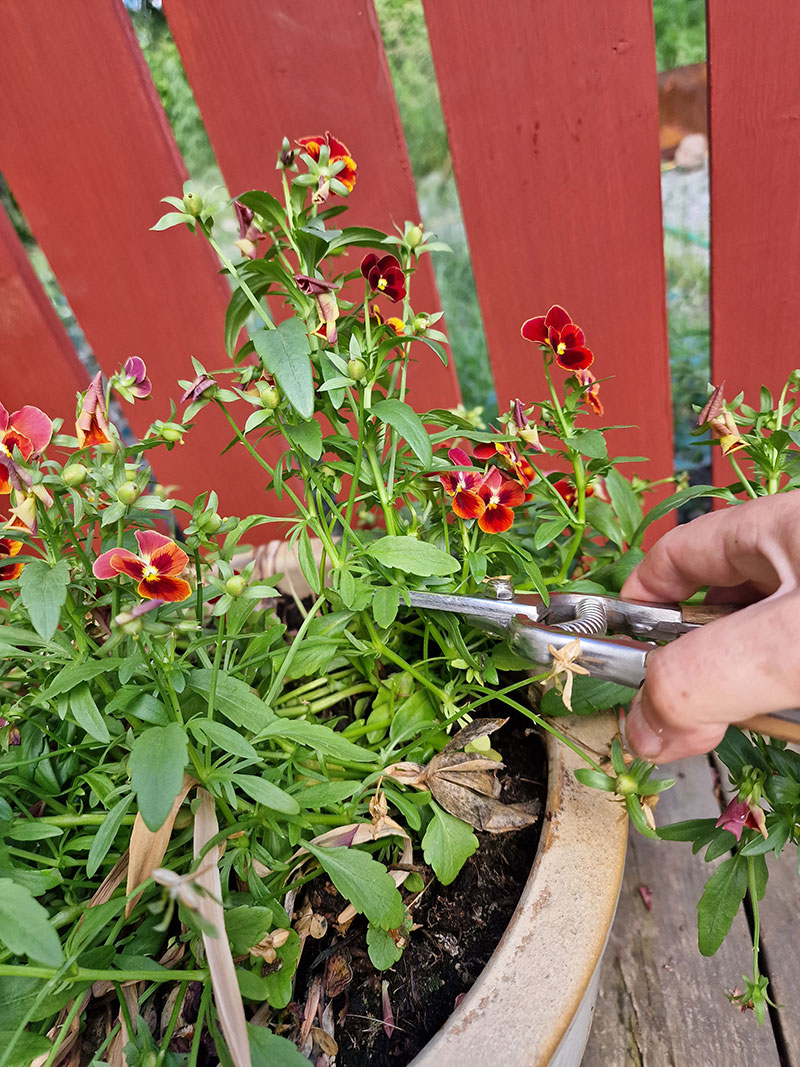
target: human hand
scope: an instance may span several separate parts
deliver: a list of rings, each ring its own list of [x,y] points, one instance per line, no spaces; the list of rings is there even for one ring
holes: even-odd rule
[[[703,586],[710,586],[707,602],[744,603],[744,608],[685,635],[648,655],[646,682],[633,701],[625,725],[628,744],[639,756],[658,763],[709,751],[720,742],[728,725],[762,714],[800,706],[800,489],[796,491],[765,497],[708,514],[666,533],[632,572],[620,592],[623,597],[653,602],[684,601]]]

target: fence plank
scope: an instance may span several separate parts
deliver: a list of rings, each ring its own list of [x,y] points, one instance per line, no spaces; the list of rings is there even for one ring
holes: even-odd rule
[[[5,212],[0,209],[0,351],[4,352],[0,374],[0,400],[10,412],[28,403],[35,403],[51,416],[65,419],[69,425],[75,411],[75,393],[86,386],[87,377],[72,343],[33,270],[24,248]]]
[[[797,209],[797,174],[800,167],[800,67],[797,63],[797,43],[800,38],[800,4],[771,4],[766,8],[741,0],[708,0],[709,89],[711,164],[711,256],[712,376],[715,383],[725,379],[730,397],[744,389],[746,402],[758,405],[760,384],[767,384],[777,396],[789,372],[800,364],[794,339],[800,334],[800,226]],[[717,472],[726,482],[731,479],[730,467],[715,453]]]
[[[536,348],[520,338],[519,327],[526,318],[544,312],[551,303],[563,303],[585,330],[596,357],[593,373],[616,376],[602,387],[607,423],[638,424],[639,429],[610,435],[612,451],[650,456],[649,477],[672,473],[672,434],[661,227],[656,77],[651,7],[636,0],[607,5],[570,0],[509,0],[502,4],[464,4],[457,0],[428,0],[425,10],[500,407],[519,394],[531,400],[543,393]]]
[[[192,378],[190,354],[212,367],[220,365],[226,289],[209,250],[186,231],[148,232],[161,212],[160,196],[178,191],[186,175],[123,5],[117,0],[71,5],[34,0],[0,7],[0,165],[104,371],[110,372],[130,354],[146,359],[154,385],[154,398],[131,411],[131,425],[141,434],[154,417],[169,418],[169,397],[178,398],[177,378]],[[162,481],[178,483],[188,497],[213,486],[219,489],[226,510],[245,513],[251,510],[253,484],[262,479],[258,468],[237,450],[219,459],[230,434],[218,413],[202,412],[194,445],[156,454],[157,472]],[[38,389],[25,399],[36,403]]]
[[[273,0],[268,5],[256,0],[168,0],[163,6],[228,188],[233,195],[251,188],[276,187],[275,159],[283,136],[293,139],[330,130],[347,144],[360,167],[346,223],[375,226],[394,233],[393,224],[420,218],[404,137],[373,4],[356,0],[342,0],[325,16],[324,47],[313,38],[307,9],[292,0]],[[411,401],[421,408],[456,405],[460,396],[453,366],[446,368],[428,351],[410,371]],[[429,259],[426,255],[414,280],[412,296],[415,310],[438,311],[439,303]],[[316,53],[326,70],[317,85],[310,73],[309,56]],[[246,88],[236,75],[246,66]]]

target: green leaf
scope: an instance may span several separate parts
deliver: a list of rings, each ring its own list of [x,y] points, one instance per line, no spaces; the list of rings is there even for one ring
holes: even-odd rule
[[[287,941],[276,950],[277,956],[276,964],[278,969],[264,976],[266,998],[271,1006],[278,1009],[285,1008],[291,1000],[294,992],[293,980],[302,948],[302,944],[296,932],[291,930]],[[288,922],[281,922],[276,913],[275,919],[280,927],[288,928]]]
[[[633,544],[634,538],[642,520],[641,508],[637,497],[630,484],[617,469],[613,468],[608,471],[605,481],[614,510],[619,520],[622,531],[629,545]]]
[[[478,849],[479,841],[469,825],[440,808],[435,802],[430,802],[434,814],[426,830],[422,843],[425,860],[433,869],[440,882],[444,885],[450,884],[458,874],[466,860]]]
[[[321,588],[319,571],[312,547],[308,531],[305,526],[300,535],[298,545],[298,560],[302,573],[313,592],[319,594]]]
[[[453,573],[459,569],[459,564],[452,556],[438,548],[412,537],[388,535],[381,538],[367,547],[366,552],[386,566],[396,567],[409,573],[425,577],[434,576],[444,576]]]
[[[618,548],[622,550],[624,542],[622,533],[616,516],[610,504],[597,498],[589,498],[586,502],[586,516],[588,521],[597,531]]]
[[[13,1049],[4,1062],[4,1067],[28,1067],[40,1057],[46,1057],[52,1048],[52,1043],[44,1036],[26,1031],[18,1035],[12,1030],[0,1030],[0,1048],[5,1049],[14,1041]]]
[[[354,781],[332,781],[313,786],[300,788],[297,794],[297,798],[303,809],[314,809],[335,805],[350,798],[355,791],[360,788],[361,783]]]
[[[291,815],[299,814],[300,806],[296,799],[266,779],[251,775],[237,774],[233,776],[233,781],[249,796],[259,804],[272,810]]]
[[[93,738],[102,743],[109,743],[110,735],[102,715],[97,707],[88,684],[82,683],[70,691],[69,698],[70,710],[75,722]]]
[[[607,774],[588,768],[579,768],[574,771],[576,779],[586,786],[604,791],[613,792],[615,789],[615,779]]]
[[[152,727],[143,732],[134,742],[129,760],[133,789],[136,794],[140,813],[148,829],[155,832],[163,824],[181,787],[187,758],[187,738],[183,728],[174,722],[165,727]]]
[[[577,449],[581,454],[593,459],[605,459],[608,455],[606,442],[604,436],[599,430],[593,429],[589,429],[579,434],[577,438]]]
[[[261,730],[274,718],[274,713],[247,684],[229,675],[224,671],[218,671],[214,701],[214,708],[236,725],[254,732]],[[211,690],[212,668],[199,668],[190,672],[187,678],[187,683],[191,689],[208,699]]]
[[[51,925],[47,911],[23,886],[7,878],[0,878],[0,941],[16,955],[27,955],[29,959],[48,967],[60,967],[63,961],[63,953],[58,935]]]
[[[309,1061],[298,1050],[295,1044],[286,1038],[273,1033],[270,1029],[248,1023],[247,1027],[252,1063],[252,1067],[308,1067]]]
[[[400,596],[399,589],[393,586],[375,588],[372,601],[372,608],[373,616],[377,625],[382,628],[388,628],[394,621],[398,612]]]
[[[246,953],[262,939],[272,926],[273,920],[272,910],[266,907],[247,905],[244,905],[225,911],[225,922],[226,930],[234,956],[240,956]]]
[[[298,448],[315,461],[319,459],[322,453],[322,432],[320,424],[312,420],[292,426],[284,425],[283,430],[284,434],[291,444]]]
[[[698,945],[702,955],[711,956],[717,951],[728,932],[744,897],[747,887],[747,860],[735,855],[721,864],[707,882],[698,905]]]
[[[259,760],[258,754],[254,747],[239,733],[221,723],[203,718],[193,718],[188,724],[188,728],[193,734],[198,735],[204,740],[209,740],[221,749],[224,754],[229,753],[247,759]]]
[[[370,923],[387,930],[396,929],[403,923],[404,907],[401,895],[386,867],[358,848],[315,846],[309,842],[304,845],[318,860],[338,891],[350,902],[357,911],[366,915]]]
[[[52,567],[44,561],[36,560],[25,565],[18,580],[20,586],[22,602],[28,612],[32,624],[37,633],[46,640],[50,640],[57,630],[60,618],[60,611],[65,602],[70,578],[69,566],[66,560],[61,560]]]
[[[377,970],[385,970],[391,967],[401,958],[403,949],[398,946],[391,934],[386,930],[370,924],[367,930],[366,938],[370,960]]]
[[[131,701],[125,708],[125,717],[132,716],[150,724],[164,726],[168,724],[170,720],[167,710],[161,701],[149,693],[143,693],[138,698]]]
[[[359,746],[348,740],[339,733],[324,725],[298,720],[278,719],[260,733],[259,739],[277,737],[302,744],[325,755],[350,762],[373,762],[378,758],[375,753]]]
[[[328,254],[336,249],[351,246],[360,246],[373,247],[380,246],[386,238],[386,234],[379,230],[367,227],[345,227],[341,232],[340,236],[331,241],[328,248]]]
[[[679,491],[662,501],[651,509],[638,526],[630,543],[635,545],[640,543],[646,530],[650,524],[663,517],[671,511],[699,497],[720,498],[733,502],[735,498],[733,494],[729,489],[705,485],[695,485]]]
[[[588,715],[624,704],[628,704],[635,694],[636,689],[615,683],[583,676],[575,676],[573,680],[572,703],[572,714]],[[553,716],[570,714],[560,695],[554,688],[542,694],[540,705],[541,713],[546,716]]]
[[[112,658],[82,663],[72,663],[63,668],[46,688],[41,691],[40,695],[41,699],[49,699],[62,693],[68,692],[81,683],[116,669],[123,661]]]
[[[161,231],[182,224],[187,224],[194,226],[195,221],[193,217],[183,212],[167,212],[149,229],[152,231]]]
[[[370,412],[382,422],[391,426],[408,444],[421,463],[428,467],[432,462],[432,447],[428,433],[418,414],[409,405],[398,399],[384,399],[372,405]]]
[[[95,835],[88,855],[86,873],[89,878],[93,877],[109,850],[120,828],[123,819],[133,800],[132,794],[118,802],[108,813],[104,821]]]
[[[302,418],[310,419],[314,411],[314,388],[308,336],[303,322],[292,316],[279,324],[275,330],[253,330],[252,339],[256,350],[266,370],[275,377],[282,391]]]
[[[270,223],[279,227],[285,226],[286,222],[285,208],[275,197],[265,191],[253,190],[242,194],[236,199],[241,203],[262,217]]]
[[[568,524],[567,520],[558,517],[557,519],[545,521],[538,526],[534,535],[534,544],[536,549],[539,550],[548,545],[557,537],[561,534]]]

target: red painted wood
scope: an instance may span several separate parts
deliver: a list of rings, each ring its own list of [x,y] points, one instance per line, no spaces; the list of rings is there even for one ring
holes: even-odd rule
[[[74,419],[76,393],[84,388],[88,380],[71,341],[32,268],[26,252],[5,212],[0,209],[0,353],[0,401],[11,412],[26,404],[38,405],[53,418],[58,417],[68,421]]]
[[[652,463],[624,468],[654,477],[672,472],[672,434],[662,244],[656,77],[651,6],[641,0],[620,0],[612,5],[571,0],[508,0],[501,4],[465,4],[459,0],[428,0],[425,10],[501,411],[516,396],[532,401],[544,393],[538,348],[520,338],[520,323],[560,302],[587,332],[587,342],[597,355],[592,370],[598,377],[615,376],[602,387],[606,424],[635,423],[639,429],[609,434],[612,452],[652,457]]]
[[[225,364],[222,341],[227,290],[208,247],[183,229],[154,234],[148,230],[165,208],[159,197],[179,192],[186,175],[124,7],[119,0],[97,0],[89,4],[58,4],[46,0],[0,6],[0,167],[40,243],[105,373],[110,373],[131,354],[145,358],[154,384],[154,398],[129,410],[133,430],[142,434],[152,419],[169,417],[169,398],[179,398],[178,377],[193,378],[189,356],[195,355],[211,369]],[[156,470],[162,481],[178,484],[186,497],[215,486],[227,512],[246,513],[253,509],[253,488],[263,481],[261,470],[239,449],[219,458],[231,434],[217,412],[202,412],[191,444],[155,454]]]
[[[777,398],[789,372],[800,365],[796,339],[800,334],[800,219],[798,208],[798,174],[800,170],[800,67],[796,59],[800,34],[800,5],[790,3],[755,6],[744,0],[708,0],[709,91],[711,163],[711,245],[712,379],[716,383],[726,379],[729,399],[744,389],[746,403],[759,406],[759,387],[766,384]],[[715,449],[715,473],[725,484],[732,479],[731,468]]]
[[[420,217],[404,138],[377,20],[371,2],[343,0],[315,16],[305,4],[282,0],[168,0],[163,6],[226,182],[232,195],[257,187],[281,194],[274,162],[283,137],[295,138],[331,131],[349,147],[358,164],[358,180],[344,220],[349,225],[370,225],[394,232],[392,223]],[[410,402],[421,408],[456,405],[460,398],[453,366],[445,369],[433,354],[417,345],[417,363],[410,372]],[[416,311],[438,311],[439,304],[428,256],[413,281],[412,300]]]

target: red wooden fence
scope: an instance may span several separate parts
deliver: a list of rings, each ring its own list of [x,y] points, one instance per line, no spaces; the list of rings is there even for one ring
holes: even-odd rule
[[[654,458],[645,472],[654,477],[671,472],[671,426],[660,206],[656,80],[651,9],[646,0],[620,0],[610,7],[583,0],[509,0],[501,6],[455,0],[427,0],[426,15],[501,410],[514,395],[533,400],[540,392],[536,352],[518,336],[520,321],[559,300],[588,329],[599,375],[615,375],[602,389],[609,421],[639,426],[611,445]],[[165,414],[178,377],[191,377],[189,356],[219,366],[226,288],[206,247],[186,232],[150,233],[162,196],[180,189],[185,170],[121,0],[65,5],[46,0],[10,0],[0,10],[0,166],[105,372],[134,353],[148,360],[157,398],[132,413],[134,431]],[[408,160],[375,13],[370,2],[342,0],[323,15],[289,0],[165,0],[165,11],[230,191],[270,184],[279,140],[331,128],[349,144],[361,167],[350,219],[383,227],[419,215]],[[800,247],[795,178],[800,147],[800,77],[792,54],[800,32],[800,11],[792,4],[773,4],[769,14],[741,0],[709,0],[713,374],[752,399],[762,380],[775,388],[798,360],[791,345],[800,325],[797,277]],[[30,401],[68,417],[83,372],[6,219],[0,220],[0,397],[8,406]],[[236,451],[220,459],[226,425],[204,411],[202,463],[193,447],[160,458],[158,474],[191,495],[213,485],[221,489],[226,511],[248,512],[260,495],[258,470]],[[421,407],[456,404],[459,390],[452,372],[432,362],[417,367],[411,399]],[[415,287],[415,306],[436,307],[435,285],[427,265]]]

